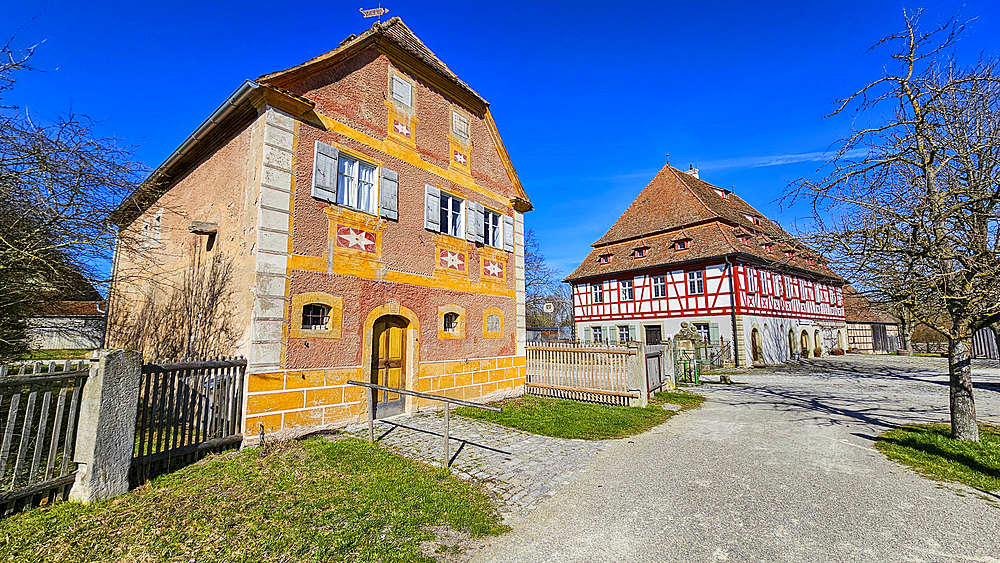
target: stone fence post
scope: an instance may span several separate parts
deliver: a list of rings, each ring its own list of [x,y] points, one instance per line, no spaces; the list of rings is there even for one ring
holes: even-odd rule
[[[638,342],[632,342],[628,344],[629,348],[634,349],[635,353],[628,356],[627,366],[626,385],[630,392],[638,392],[639,398],[629,398],[629,406],[645,407],[648,403],[648,398],[649,392],[646,374],[645,353],[643,344]]]
[[[88,503],[111,498],[129,491],[129,474],[135,446],[135,428],[141,376],[142,358],[139,352],[128,350],[100,350],[93,356],[89,377],[83,389],[74,460],[78,463],[77,475],[69,496],[70,500]]]

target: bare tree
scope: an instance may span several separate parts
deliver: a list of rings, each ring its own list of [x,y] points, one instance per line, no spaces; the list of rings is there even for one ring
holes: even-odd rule
[[[544,323],[547,315],[544,311],[544,305],[558,288],[557,270],[549,266],[533,231],[529,229],[526,234],[524,241],[525,263],[526,323],[530,326],[553,326]]]
[[[903,307],[915,320],[933,327],[948,338],[952,437],[962,440],[979,441],[971,376],[971,345],[973,332],[1000,320],[1000,168],[1000,87],[995,60],[982,60],[970,67],[959,66],[952,50],[964,27],[955,20],[926,33],[919,28],[919,13],[904,15],[905,29],[878,42],[875,47],[889,46],[897,68],[837,103],[836,115],[856,104],[856,116],[873,125],[861,128],[841,144],[830,175],[820,182],[801,180],[791,186],[785,203],[804,198],[813,205],[813,243],[836,261],[847,278],[870,298],[891,307]]]
[[[120,147],[115,139],[103,138],[95,133],[93,123],[86,117],[67,114],[42,122],[15,107],[3,105],[0,97],[0,360],[21,356],[27,350],[25,321],[52,301],[99,298],[94,288],[103,286],[109,277],[115,234],[107,222],[108,214],[136,184],[141,168],[128,148]],[[34,48],[18,52],[8,44],[0,48],[0,96],[15,85],[15,71],[30,70],[29,61]]]

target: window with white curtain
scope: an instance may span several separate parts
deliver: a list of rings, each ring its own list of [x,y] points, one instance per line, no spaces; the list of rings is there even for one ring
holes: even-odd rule
[[[463,237],[465,232],[463,222],[463,200],[455,196],[442,191],[440,194],[440,227],[442,233],[457,237]]]
[[[377,199],[376,166],[348,156],[342,152],[339,157],[337,203],[349,207],[372,214],[376,212]]]
[[[503,248],[503,243],[502,220],[500,214],[489,209],[485,209],[483,213],[484,241],[485,245],[497,248]]]

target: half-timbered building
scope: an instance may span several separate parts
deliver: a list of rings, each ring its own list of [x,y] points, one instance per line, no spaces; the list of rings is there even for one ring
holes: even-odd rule
[[[602,238],[595,242],[586,260],[564,280],[573,287],[575,324],[578,339],[594,342],[640,341],[653,345],[680,331],[682,321],[688,323],[714,346],[727,350],[731,361],[738,365],[781,363],[791,357],[819,355],[847,347],[842,289],[844,282],[819,255],[806,247],[731,191],[700,180],[696,169],[683,172],[667,165],[657,174]]]

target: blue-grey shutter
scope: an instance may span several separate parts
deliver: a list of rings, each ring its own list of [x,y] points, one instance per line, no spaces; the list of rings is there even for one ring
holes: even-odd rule
[[[313,180],[312,197],[331,202],[337,202],[337,169],[339,154],[339,149],[316,140],[315,161]]]
[[[637,341],[636,337],[637,329],[636,325],[629,325],[628,329],[629,333],[629,341],[633,342]]]
[[[592,339],[592,329],[589,327],[585,327],[584,332],[584,342],[587,343],[591,343]]]
[[[398,174],[394,171],[384,168],[380,168],[380,215],[387,219],[398,221]]]
[[[505,215],[504,218],[504,227],[503,231],[504,243],[504,250],[508,252],[514,252],[515,249],[514,244],[514,222],[513,217]]]
[[[435,232],[441,232],[440,217],[440,188],[425,184],[425,228]]]
[[[709,336],[710,344],[714,345],[718,345],[720,336],[719,325],[718,323],[709,323]]]
[[[478,243],[483,243],[483,218],[484,206],[475,202],[467,201],[466,204],[466,240]]]

